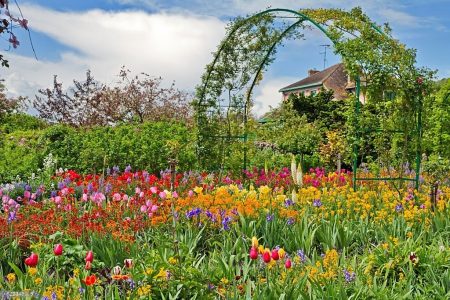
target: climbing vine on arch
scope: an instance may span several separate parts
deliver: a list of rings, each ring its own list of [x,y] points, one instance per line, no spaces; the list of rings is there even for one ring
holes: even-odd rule
[[[420,152],[421,129],[417,125],[419,121],[421,108],[433,74],[429,70],[416,68],[416,53],[392,37],[389,25],[377,26],[359,7],[348,11],[337,9],[313,9],[294,11],[282,9],[270,9],[246,18],[240,18],[230,24],[227,31],[227,36],[219,46],[213,62],[207,66],[202,82],[197,91],[196,109],[198,125],[198,141],[199,157],[206,168],[223,167],[226,157],[226,146],[240,141],[244,151],[249,147],[250,128],[247,122],[251,116],[252,94],[254,86],[261,81],[263,72],[275,58],[276,48],[288,39],[303,37],[304,30],[315,28],[320,30],[333,42],[335,54],[340,55],[349,76],[355,80],[355,85],[360,89],[366,103],[372,103],[371,108],[379,121],[375,128],[368,129],[382,132],[397,131],[402,133],[402,137],[391,138],[390,143],[404,148],[391,157],[399,161],[411,160],[412,154]],[[351,143],[359,150],[363,140],[363,131],[356,116],[365,107],[355,100],[355,114],[351,114],[347,123],[347,134]],[[361,156],[355,150],[354,164],[361,162]],[[236,119],[232,122],[231,117],[243,117],[241,122]],[[286,15],[296,18],[286,19]],[[415,150],[406,152],[406,148]],[[388,132],[386,137],[393,137]]]

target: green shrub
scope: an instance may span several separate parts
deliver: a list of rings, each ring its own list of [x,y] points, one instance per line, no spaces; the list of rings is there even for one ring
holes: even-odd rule
[[[113,127],[97,127],[90,129],[77,129],[62,125],[55,125],[39,130],[17,131],[8,134],[4,134],[0,146],[0,181],[10,181],[18,176],[27,177],[43,166],[44,158],[51,153],[57,160],[56,167],[71,169],[84,173],[99,172],[108,167],[117,166],[123,169],[129,164],[135,169],[144,169],[150,172],[158,172],[167,168],[169,159],[177,155],[180,169],[185,170],[192,169],[196,163],[195,148],[195,138],[192,130],[184,124],[172,122],[149,122],[137,125],[130,124]]]

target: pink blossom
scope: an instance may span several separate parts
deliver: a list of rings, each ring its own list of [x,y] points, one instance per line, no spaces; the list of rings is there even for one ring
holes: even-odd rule
[[[62,198],[60,196],[56,196],[54,199],[54,201],[56,204],[60,204],[62,202]]]
[[[30,198],[31,196],[31,195],[30,191],[25,191],[24,194],[25,199],[26,198]]]
[[[155,188],[154,186],[150,188],[151,193],[156,194],[158,190],[156,186]]]
[[[193,197],[194,196],[194,192],[191,190],[189,190],[188,195],[189,197]]]
[[[140,209],[141,211],[141,212],[145,213],[147,211],[148,207],[146,205],[142,205]]]
[[[83,193],[82,197],[82,201],[87,202],[88,200],[88,195],[85,193]]]
[[[114,193],[113,196],[113,200],[116,201],[120,201],[121,199],[121,195],[118,193]]]
[[[143,198],[145,194],[143,193],[145,192],[140,192],[139,197],[142,198]]]
[[[124,194],[122,198],[123,201],[128,201],[128,195]]]
[[[61,194],[64,196],[67,195],[69,191],[68,192],[68,188],[64,188],[61,190]]]
[[[156,205],[152,205],[151,210],[151,212],[156,212],[158,208],[158,206]]]
[[[11,37],[9,38],[9,42],[12,44],[13,48],[17,48],[18,45],[20,45],[20,43],[17,39],[15,35],[11,34]]]
[[[178,198],[178,195],[176,191],[175,190],[172,194],[173,199],[174,198]]]
[[[159,197],[162,199],[165,199],[167,195],[165,195],[167,194],[163,191],[159,193]]]
[[[27,30],[28,30],[28,20],[26,19],[19,20],[21,19],[17,20],[17,21],[21,27]]]
[[[138,187],[135,188],[135,193],[138,194],[142,193],[141,192],[141,189]]]

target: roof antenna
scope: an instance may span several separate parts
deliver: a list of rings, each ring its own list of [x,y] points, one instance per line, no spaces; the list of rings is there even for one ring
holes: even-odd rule
[[[331,47],[330,46],[329,44],[322,44],[324,45],[320,45],[320,47],[324,47],[324,51],[319,53],[322,54],[323,54],[324,58],[323,56],[323,69],[327,68],[326,67],[327,59],[327,49]]]

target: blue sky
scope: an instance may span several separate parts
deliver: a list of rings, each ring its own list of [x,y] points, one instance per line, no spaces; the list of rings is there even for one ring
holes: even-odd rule
[[[4,79],[10,95],[25,95],[33,97],[39,88],[51,86],[53,75],[57,75],[67,87],[73,79],[82,79],[87,69],[91,69],[95,77],[102,82],[114,83],[121,66],[125,65],[134,72],[144,72],[156,76],[162,76],[168,84],[174,80],[181,89],[192,90],[198,82],[205,66],[212,58],[211,53],[224,36],[226,23],[234,17],[246,15],[271,6],[291,9],[329,7],[348,9],[360,5],[366,13],[379,24],[387,22],[393,29],[393,35],[411,48],[417,49],[418,65],[438,70],[438,78],[450,77],[450,0],[407,1],[383,0],[305,0],[301,1],[283,0],[225,0],[219,1],[193,0],[36,0],[19,2],[32,31],[32,37],[39,61],[34,60],[27,37],[24,33],[16,30],[22,45],[14,51],[2,51],[11,63],[10,69],[1,69],[0,77]],[[328,43],[326,39],[312,32],[306,34],[307,40],[289,42],[279,50],[277,59],[266,74],[260,86],[255,93],[255,113],[260,114],[267,110],[269,105],[274,106],[281,100],[278,89],[305,76],[309,68],[323,69],[323,58],[320,45]],[[340,60],[329,52],[327,66]],[[7,49],[5,41],[0,41],[1,49]]]

